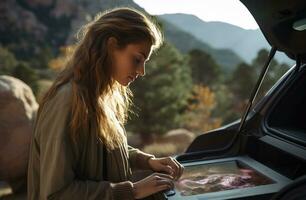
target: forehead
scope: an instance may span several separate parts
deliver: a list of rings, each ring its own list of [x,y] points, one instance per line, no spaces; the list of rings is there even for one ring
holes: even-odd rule
[[[131,52],[133,53],[137,53],[144,54],[146,60],[150,55],[151,51],[151,49],[152,45],[148,42],[142,42],[138,43],[132,43],[127,45],[126,50]]]

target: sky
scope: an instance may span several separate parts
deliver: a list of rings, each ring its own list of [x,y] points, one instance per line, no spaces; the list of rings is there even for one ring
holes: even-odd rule
[[[145,9],[149,13],[153,15],[167,14],[176,13],[182,13],[191,14],[195,15],[204,21],[219,21],[224,22],[235,25],[241,27],[245,29],[257,29],[258,27],[257,23],[244,5],[238,0],[134,0],[134,2]]]

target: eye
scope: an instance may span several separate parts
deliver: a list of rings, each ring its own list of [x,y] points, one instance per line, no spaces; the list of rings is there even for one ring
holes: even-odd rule
[[[134,57],[133,61],[134,59],[134,64],[137,65],[139,65],[141,63],[141,59],[140,59],[136,57]]]

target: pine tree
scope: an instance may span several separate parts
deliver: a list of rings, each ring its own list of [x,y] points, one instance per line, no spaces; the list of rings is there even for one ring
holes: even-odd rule
[[[157,53],[151,56],[151,59],[146,66],[146,75],[133,83],[132,82],[131,89],[134,94],[134,106],[132,110],[137,114],[132,116],[126,127],[133,132],[140,133],[144,140],[150,140],[153,133],[162,134],[171,129],[180,126],[182,121],[182,114],[187,107],[187,100],[190,94],[192,87],[191,73],[188,64],[188,60],[186,57],[179,53],[179,51],[169,44],[165,43]]]
[[[210,86],[220,81],[221,74],[221,70],[219,65],[216,62],[211,55],[201,50],[195,49],[194,49],[189,52],[190,57],[189,62],[190,66],[192,70],[192,77],[194,84],[200,84],[208,86]]]

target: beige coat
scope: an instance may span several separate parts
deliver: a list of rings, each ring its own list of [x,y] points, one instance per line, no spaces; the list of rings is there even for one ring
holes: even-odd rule
[[[64,199],[65,200],[113,200],[134,199],[132,193],[132,185],[131,178],[133,169],[149,169],[147,158],[154,157],[128,145],[126,140],[119,148],[107,153],[107,182],[103,176],[103,146],[96,138],[94,129],[88,130],[87,136],[81,139],[77,145],[74,145],[69,138],[67,132],[67,127],[70,118],[71,104],[71,84],[69,83],[62,86],[51,100],[48,101],[42,109],[40,117],[35,121],[34,132],[31,142],[28,169],[28,200]]]

